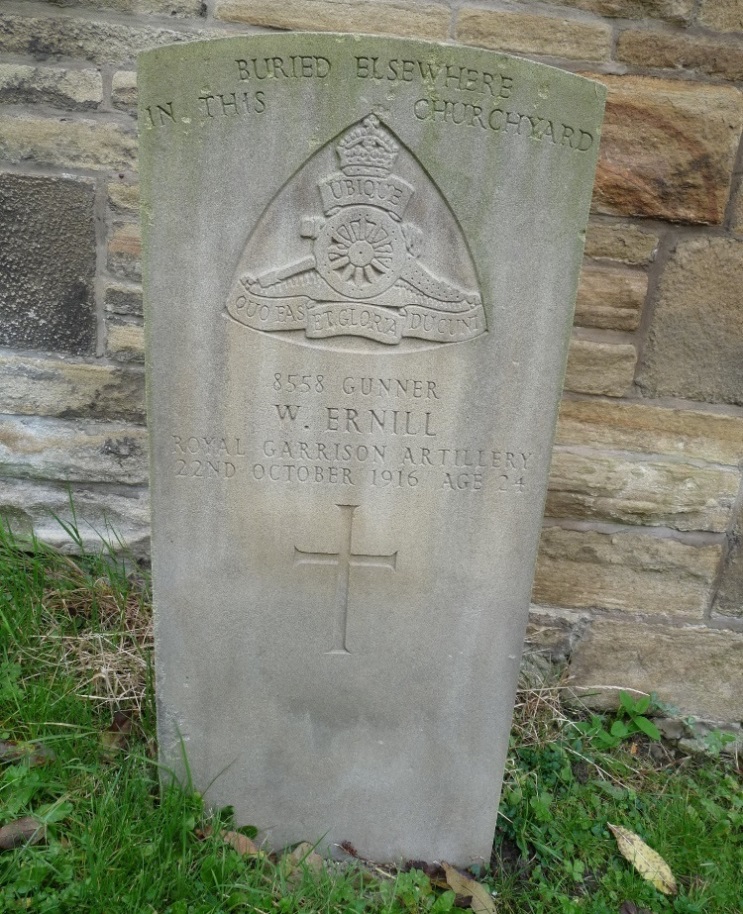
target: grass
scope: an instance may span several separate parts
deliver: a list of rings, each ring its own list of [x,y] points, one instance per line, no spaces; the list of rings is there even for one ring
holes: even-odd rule
[[[70,912],[74,914],[216,914],[220,912],[351,912],[444,914],[470,902],[448,889],[440,866],[395,871],[363,862],[321,865],[308,847],[303,864],[286,855],[257,854],[245,835],[237,839],[229,809],[208,813],[195,792],[173,787],[161,790],[156,757],[151,657],[152,637],[146,579],[109,555],[71,558],[39,543],[21,545],[0,525],[0,827],[21,821],[19,846],[0,852],[0,912]],[[520,691],[491,866],[472,874],[493,893],[497,912],[621,914],[740,914],[743,853],[743,793],[737,761],[688,758],[650,738],[643,706],[631,703],[617,717],[572,717],[563,709],[559,687]],[[665,896],[640,876],[620,854],[607,823],[619,824],[638,834],[668,862],[680,885],[677,896]]]

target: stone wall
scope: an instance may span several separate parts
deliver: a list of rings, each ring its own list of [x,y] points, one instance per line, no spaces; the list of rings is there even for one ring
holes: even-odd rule
[[[15,526],[61,544],[65,534],[52,515],[71,519],[71,495],[82,535],[90,545],[115,532],[139,552],[147,552],[148,513],[138,212],[135,55],[163,43],[278,28],[358,31],[455,41],[519,54],[597,78],[610,90],[534,592],[531,650],[571,657],[571,674],[577,686],[607,686],[591,700],[610,702],[620,686],[654,691],[689,715],[731,722],[743,720],[743,295],[743,199],[739,148],[743,117],[743,0],[565,0],[541,4],[515,0],[62,0],[3,0],[0,26],[0,510]]]

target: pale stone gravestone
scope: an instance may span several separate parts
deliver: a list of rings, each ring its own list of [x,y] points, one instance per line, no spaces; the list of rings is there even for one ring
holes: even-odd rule
[[[163,762],[191,778],[212,805],[234,805],[238,822],[257,824],[273,847],[305,839],[331,846],[347,840],[370,859],[425,858],[466,864],[489,857],[507,743],[603,109],[603,89],[591,81],[538,64],[480,50],[401,39],[284,33],[174,46],[142,54],[139,72],[150,423],[160,751]]]

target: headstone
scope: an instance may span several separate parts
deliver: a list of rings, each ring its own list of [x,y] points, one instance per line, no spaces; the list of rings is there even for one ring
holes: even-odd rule
[[[331,850],[346,840],[370,860],[443,859],[462,865],[488,858],[492,843],[594,169],[604,97],[600,85],[557,69],[483,50],[389,38],[294,33],[253,36],[161,48],[139,58],[140,114],[160,752],[162,761],[199,788],[213,806],[233,805],[239,823],[255,823],[271,846],[317,839]]]

